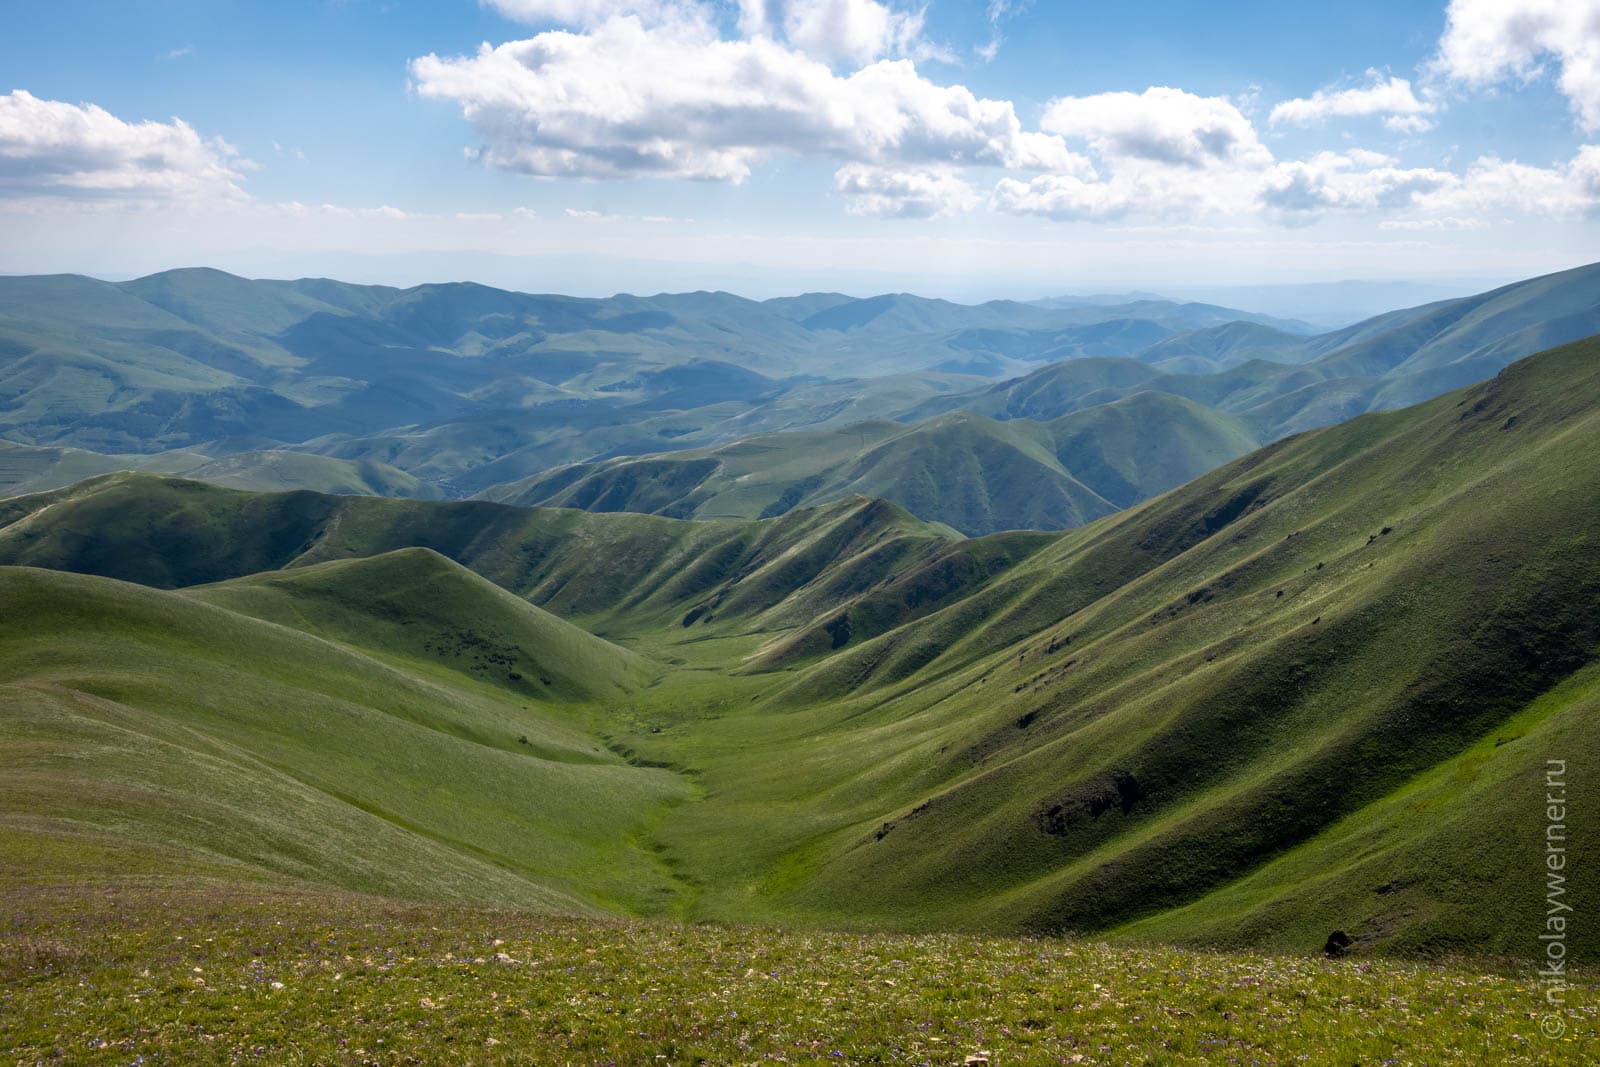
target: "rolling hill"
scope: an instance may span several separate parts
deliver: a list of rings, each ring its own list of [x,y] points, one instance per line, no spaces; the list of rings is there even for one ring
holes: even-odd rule
[[[1276,442],[1153,499],[1064,534],[1004,533],[965,541],[887,504],[854,497],[760,521],[703,521],[500,505],[238,492],[153,475],[117,474],[0,504],[0,571],[11,611],[0,642],[9,743],[4,832],[135,848],[157,870],[202,856],[252,878],[283,874],[423,896],[466,896],[797,924],[1092,932],[1106,937],[1314,952],[1341,930],[1357,952],[1516,955],[1544,916],[1544,790],[1548,759],[1593,763],[1600,682],[1600,342],[1586,341],[1531,357],[1464,391]],[[378,874],[368,851],[319,867],[283,820],[288,779],[322,791],[306,825],[366,827],[381,808],[394,866]],[[1570,864],[1592,870],[1594,786],[1572,775]],[[592,664],[543,697],[525,685],[544,656]],[[583,783],[536,809],[520,783],[560,771]],[[219,807],[228,775],[261,790],[259,803]],[[449,771],[465,744],[503,779]],[[519,597],[607,639],[609,646],[519,605]],[[200,748],[230,769],[182,776]],[[452,858],[464,852],[499,865],[492,880]],[[1600,941],[1575,929],[1570,951],[1590,959]]]
[[[1078,526],[1173,487],[1257,446],[1241,421],[1169,394],[1145,392],[1046,422],[999,421],[961,411],[907,426],[885,422],[860,423],[826,431],[800,431],[752,437],[717,447],[567,466],[484,492],[485,498],[523,505],[653,513],[685,518],[763,518],[857,494],[890,500],[918,516],[973,536],[1013,529],[1059,529]]]
[[[973,534],[1020,527],[1070,528],[1177,484],[1258,444],[1372,411],[1399,407],[1481,379],[1535,349],[1600,330],[1599,267],[1585,267],[1470,297],[1385,314],[1317,336],[1302,324],[1211,305],[1128,297],[969,306],[897,293],[859,299],[829,292],[757,302],[718,292],[584,299],[514,293],[459,282],[402,290],[317,279],[256,282],[205,269],[172,271],[116,285],[75,276],[0,278],[0,493],[46,489],[101,470],[148,469],[239,488],[502,500],[695,517],[753,518],[861,493],[893,499],[921,517]],[[1135,457],[1131,440],[1158,443]]]
[[[704,409],[725,401],[753,403],[781,393],[796,376],[864,376],[925,371],[975,350],[959,337],[974,330],[1014,334],[1003,369],[1046,357],[1049,333],[1116,321],[1146,324],[1146,340],[1239,312],[1153,301],[1122,307],[1048,309],[1004,302],[967,306],[902,294],[864,299],[827,295],[757,303],[722,292],[594,299],[515,293],[467,283],[428,284],[404,290],[320,280],[249,280],[197,267],[116,284],[74,275],[0,278],[0,432],[16,443],[142,453],[225,443],[230,451],[283,447],[333,435],[360,437],[400,427],[460,420],[555,404],[606,411],[641,403],[648,410]]]
[[[474,576],[453,576],[427,553],[410,552],[308,574],[300,585],[319,588],[320,628],[338,631],[338,642],[216,606],[212,601],[263,607],[250,590],[199,590],[188,596],[105,579],[25,568],[0,568],[0,593],[8,609],[0,626],[1,834],[110,846],[133,865],[195,862],[238,879],[307,878],[394,896],[465,900],[580,913],[655,907],[675,893],[673,880],[635,839],[657,810],[684,799],[685,785],[664,771],[632,767],[581,727],[583,707],[455,667],[459,647],[521,665],[534,656],[586,646],[590,664],[614,663],[617,686],[642,680],[635,659],[525,606],[509,609]],[[434,591],[453,583],[454,600],[411,605],[421,620],[399,641],[380,605],[366,606],[374,585]]]
[[[1268,441],[1372,411],[1395,408],[1477,380],[1550,341],[1565,341],[1600,331],[1600,268],[1590,267],[1513,285],[1491,293],[1395,313],[1311,339],[1256,322],[1236,321],[1173,335],[1144,347],[1111,344],[1132,355],[1072,357],[976,392],[950,392],[926,398],[897,417],[909,426],[898,432],[882,421],[842,425],[828,434],[798,429],[712,447],[658,452],[566,466],[481,491],[486,498],[518,503],[648,512],[687,517],[758,516],[858,492],[890,499],[923,517],[974,535],[1011,528],[1068,529],[1157,494]],[[1003,332],[989,331],[991,349]]]

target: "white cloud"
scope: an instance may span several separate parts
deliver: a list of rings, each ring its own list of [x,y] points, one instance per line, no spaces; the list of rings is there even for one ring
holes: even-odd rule
[[[923,39],[924,15],[923,10],[901,10],[881,0],[722,0],[737,10],[737,29],[742,37],[781,36],[795,50],[830,65],[856,67],[887,56],[945,58],[945,52]],[[551,24],[593,30],[615,19],[632,19],[647,27],[690,26],[712,33],[718,12],[712,0],[482,0],[508,18],[535,25]]]
[[[1422,115],[1390,115],[1384,119],[1383,125],[1388,129],[1394,132],[1404,134],[1419,134],[1433,129],[1434,121]]]
[[[1170,165],[1200,167],[1222,164],[1260,165],[1272,160],[1250,121],[1233,102],[1220,97],[1203,97],[1170,87],[1149,87],[1144,93],[1114,92],[1082,97],[1059,98],[1048,103],[1041,125],[1042,129],[1073,139],[1085,140],[1096,153],[1111,160],[1141,160]]]
[[[1492,212],[1507,211],[1543,217],[1583,218],[1600,216],[1600,144],[1581,147],[1570,162],[1546,168],[1486,156],[1477,160],[1461,175],[1432,193],[1417,198],[1418,207],[1429,213],[1477,218]]]
[[[887,55],[918,56],[924,22],[922,12],[900,12],[874,0],[783,0],[783,31],[789,43],[807,55],[835,65],[862,65]]]
[[[241,171],[250,166],[231,145],[217,138],[205,139],[184,121],[128,123],[95,105],[42,100],[21,89],[0,96],[0,197],[45,197],[147,201],[201,198],[243,199]]]
[[[422,96],[456,102],[484,140],[476,156],[490,166],[541,176],[608,178],[653,176],[741,182],[759,160],[784,153],[879,165],[987,165],[1036,170],[1076,170],[1086,166],[1058,137],[1023,130],[1010,101],[980,99],[960,85],[941,86],[919,75],[910,60],[881,60],[846,76],[769,38],[725,41],[703,27],[678,23],[649,28],[635,19],[612,19],[586,33],[548,32],[460,57],[424,56],[410,64],[415,87]]]
[[[1132,187],[1067,175],[1042,175],[1029,181],[1005,178],[998,182],[990,198],[991,209],[1008,214],[1041,216],[1060,221],[1094,221],[1121,218],[1137,208]]]
[[[1447,12],[1447,26],[1432,67],[1437,74],[1470,86],[1487,87],[1511,78],[1527,81],[1543,75],[1545,60],[1553,60],[1560,69],[1557,84],[1569,102],[1580,126],[1587,131],[1600,130],[1600,0],[1451,0]]]
[[[945,167],[899,170],[850,163],[835,174],[834,190],[845,199],[847,210],[856,215],[898,218],[938,218],[969,211],[978,206],[982,199],[972,185],[952,169]]]
[[[990,207],[1002,213],[1043,216],[1059,221],[1108,221],[1132,216],[1182,221],[1212,215],[1245,215],[1256,209],[1255,195],[1260,179],[1260,169],[1221,167],[1200,171],[1181,165],[1135,163],[1122,165],[1105,178],[1077,175],[1041,175],[1027,181],[1007,177],[998,182],[990,198]]]
[[[1308,160],[1280,164],[1267,173],[1261,188],[1261,202],[1271,216],[1288,223],[1311,221],[1329,212],[1399,213],[1401,217],[1381,222],[1379,228],[1397,230],[1457,230],[1485,228],[1488,216],[1507,213],[1550,218],[1579,218],[1600,216],[1600,146],[1585,146],[1567,163],[1551,167],[1541,167],[1482,156],[1461,173],[1429,168],[1400,168],[1392,159],[1373,153],[1321,153]]]
[[[738,31],[746,37],[768,34],[773,30],[773,24],[770,17],[768,0],[736,0],[738,9]]]
[[[1370,212],[1399,209],[1410,205],[1420,195],[1444,188],[1455,179],[1450,173],[1428,168],[1400,168],[1389,157],[1367,152],[1321,152],[1307,160],[1279,163],[1264,176],[1259,199],[1270,215],[1290,224],[1312,220],[1328,212]]]
[[[1436,104],[1416,97],[1409,80],[1391,76],[1385,80],[1378,71],[1368,71],[1371,85],[1342,89],[1320,89],[1310,97],[1283,101],[1272,109],[1268,120],[1273,124],[1313,125],[1334,117],[1387,116],[1386,125],[1398,132],[1421,133],[1432,126],[1426,116],[1436,111]]]
[[[654,177],[742,183],[761,162],[785,155],[835,162],[834,192],[850,213],[882,217],[935,218],[972,210],[982,202],[970,168],[1005,169],[986,199],[994,211],[1070,220],[1163,219],[1168,225],[1247,216],[1295,226],[1335,213],[1376,215],[1396,231],[1476,229],[1483,211],[1569,217],[1592,213],[1600,194],[1600,149],[1550,169],[1482,158],[1464,171],[1402,165],[1391,157],[1353,147],[1280,162],[1262,141],[1251,116],[1260,115],[1250,97],[1203,96],[1167,86],[1051,100],[1036,131],[1024,129],[1010,100],[980,98],[960,84],[943,85],[920,74],[915,61],[936,51],[924,36],[923,9],[903,0],[481,0],[504,13],[537,25],[566,25],[458,57],[423,56],[410,65],[417,94],[457,105],[481,138],[471,155],[489,166],[540,177],[596,179]],[[1575,21],[1564,3],[1452,0],[1451,22],[1434,67],[1466,81],[1534,75],[1544,57],[1562,60],[1564,86],[1577,102],[1586,33],[1600,23],[1600,0],[1574,0],[1593,17]],[[1365,78],[1277,104],[1266,121],[1306,127],[1341,117],[1371,117],[1404,135],[1426,132],[1441,106],[1436,86],[1421,90],[1408,79],[1370,69]],[[988,0],[984,9],[994,39],[977,52],[988,57],[1000,46],[1002,22],[1027,2]],[[1490,17],[1504,5],[1522,12],[1518,18]],[[613,218],[602,213],[567,211],[569,218]]]
[[[1303,160],[1282,161],[1266,167],[1217,167],[1201,170],[1171,165],[1122,166],[1103,178],[1068,175],[1042,175],[1026,181],[1006,177],[996,184],[989,199],[991,209],[1005,213],[1046,217],[1060,221],[1100,221],[1140,218],[1192,221],[1210,217],[1261,217],[1285,226],[1307,225],[1332,213],[1393,217],[1379,225],[1386,230],[1460,230],[1484,228],[1486,216],[1508,212],[1540,217],[1580,217],[1600,215],[1600,146],[1587,146],[1568,164],[1545,169],[1488,157],[1478,160],[1462,173],[1433,168],[1403,168],[1390,156],[1361,149],[1320,153]]]

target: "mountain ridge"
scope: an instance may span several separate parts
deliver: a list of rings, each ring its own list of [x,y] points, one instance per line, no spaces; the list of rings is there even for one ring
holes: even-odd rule
[[[0,562],[106,573],[186,588],[143,592],[88,576],[76,601],[209,597],[201,581],[306,582],[331,560],[376,557],[426,569],[455,566],[407,547],[440,551],[499,586],[651,661],[657,680],[594,704],[571,704],[589,755],[664,774],[612,815],[664,862],[641,903],[600,890],[612,861],[555,884],[601,906],[729,920],[880,927],[1005,929],[1315,952],[1338,929],[1358,952],[1510,954],[1543,912],[1542,884],[1516,842],[1542,839],[1542,808],[1525,802],[1551,752],[1590,759],[1600,673],[1600,556],[1593,549],[1600,518],[1600,343],[1590,339],[1522,360],[1485,382],[1416,406],[1282,439],[1157,497],[1065,533],[1004,533],[964,540],[884,503],[854,498],[757,522],[677,520],[638,514],[232,491],[148,475],[106,475],[70,489],[0,502]],[[42,685],[40,648],[71,626],[49,623],[6,630],[3,691]],[[415,651],[392,665],[496,702],[515,689]],[[394,627],[361,625],[362,640],[395,657]],[[190,628],[184,640],[226,663],[224,648]],[[513,703],[494,737],[515,752]],[[121,700],[167,700],[150,681]],[[550,872],[568,852],[553,826]],[[99,648],[93,627],[72,647]],[[1594,790],[1575,784],[1575,811]],[[242,617],[220,631],[265,625]]]

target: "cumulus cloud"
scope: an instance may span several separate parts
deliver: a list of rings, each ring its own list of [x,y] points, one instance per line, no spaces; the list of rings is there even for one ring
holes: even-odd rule
[[[1060,221],[1109,221],[1132,216],[1174,220],[1213,215],[1245,215],[1255,210],[1261,170],[1244,167],[1217,167],[1202,171],[1179,165],[1161,164],[1122,165],[1105,177],[1045,174],[1026,181],[1008,177],[997,183],[989,200],[991,208],[1004,213],[1041,216]]]
[[[786,0],[782,4],[784,33],[789,43],[807,55],[832,64],[864,64],[888,55],[923,57],[925,53],[922,43],[924,17],[922,13],[897,11],[876,0]]]
[[[38,99],[22,89],[0,96],[0,196],[155,201],[202,198],[244,199],[241,172],[249,166],[232,146],[217,138],[206,139],[179,118],[166,122],[126,122],[98,106]]]
[[[1426,117],[1436,110],[1435,103],[1417,98],[1409,80],[1391,76],[1385,79],[1376,70],[1367,72],[1371,82],[1368,86],[1342,89],[1320,89],[1310,97],[1287,100],[1275,106],[1268,117],[1271,124],[1313,125],[1334,117],[1386,116],[1386,125],[1400,132],[1416,133],[1431,128],[1431,121]]]
[[[1042,216],[1059,221],[1099,221],[1121,218],[1139,206],[1132,187],[1125,183],[1117,184],[1070,175],[1052,176],[1043,175],[1028,181],[1005,177],[997,183],[989,200],[992,210],[1010,214]]]
[[[554,31],[480,50],[470,57],[425,56],[411,62],[411,73],[419,95],[456,103],[484,140],[476,156],[489,166],[541,176],[604,178],[651,176],[742,182],[758,161],[782,152],[883,166],[984,165],[1035,170],[1077,170],[1086,165],[1057,136],[1023,130],[1011,102],[979,98],[960,85],[941,86],[921,76],[909,60],[882,60],[847,75],[765,36],[729,41],[702,27],[679,23],[650,28],[634,18],[614,18],[586,33]]]
[[[1040,126],[1043,130],[1088,143],[1097,154],[1113,160],[1141,160],[1192,168],[1221,164],[1258,164],[1270,161],[1270,154],[1260,142],[1253,125],[1234,103],[1221,97],[1203,97],[1170,87],[1151,87],[1141,94],[1118,92],[1055,99],[1048,104]]]
[[[1550,217],[1583,218],[1600,217],[1600,145],[1582,146],[1570,161],[1550,167],[1541,167],[1491,156],[1477,159],[1464,173],[1429,194],[1417,198],[1417,207],[1428,213],[1474,217],[1504,211]]]
[[[1600,146],[1588,146],[1568,163],[1548,169],[1486,157],[1459,173],[1429,167],[1403,167],[1391,156],[1360,149],[1319,153],[1307,159],[1283,161],[1261,168],[1216,168],[1200,171],[1174,166],[1121,169],[1103,178],[1045,174],[1026,181],[1005,177],[995,185],[988,202],[994,211],[1069,221],[1109,221],[1128,217],[1183,218],[1260,215],[1280,225],[1304,226],[1332,214],[1395,216],[1391,230],[1455,230],[1484,228],[1489,214],[1511,212],[1550,217],[1585,217],[1600,214]]]
[[[1012,103],[927,78],[916,62],[941,52],[926,40],[922,6],[912,0],[481,0],[539,32],[464,56],[423,55],[409,66],[417,94],[456,105],[479,135],[472,155],[487,166],[548,178],[617,179],[650,177],[743,183],[760,163],[784,155],[832,161],[834,193],[852,214],[933,219],[972,210],[986,200],[993,211],[1069,220],[1161,219],[1254,216],[1293,226],[1338,213],[1383,216],[1395,230],[1475,229],[1483,212],[1590,215],[1600,197],[1600,147],[1551,168],[1485,158],[1462,171],[1410,165],[1357,147],[1279,161],[1261,140],[1249,99],[1197,95],[1172,86],[1058,98],[1047,103],[1037,129],[1024,128]],[[1272,107],[1267,123],[1310,127],[1337,118],[1372,117],[1398,133],[1424,133],[1440,109],[1437,76],[1475,84],[1537,75],[1546,61],[1561,64],[1561,84],[1583,121],[1600,125],[1600,0],[1450,0],[1450,23],[1424,86],[1380,70]],[[978,56],[993,57],[1004,22],[1028,0],[987,0],[984,10],[993,40],[976,46]],[[985,198],[974,184],[974,168],[1004,169]]]
[[[1446,187],[1454,178],[1449,173],[1429,168],[1401,168],[1388,157],[1368,152],[1321,152],[1307,160],[1279,163],[1264,176],[1259,199],[1268,212],[1287,222],[1308,221],[1329,212],[1394,210],[1412,203],[1420,195]]]
[[[733,0],[740,35],[782,37],[794,50],[832,65],[860,66],[886,56],[942,59],[945,54],[922,37],[925,19],[923,10],[902,10],[880,0]],[[710,0],[484,0],[506,17],[536,25],[552,24],[591,30],[617,18],[631,18],[646,26],[691,25],[710,32],[718,14]]]
[[[845,199],[847,211],[857,215],[899,218],[938,218],[969,211],[978,206],[982,199],[972,185],[957,174],[952,168],[942,167],[899,170],[850,163],[835,174],[835,192]]]
[[[1451,0],[1447,13],[1447,24],[1432,69],[1445,78],[1471,86],[1484,87],[1512,78],[1528,81],[1543,75],[1547,60],[1559,67],[1557,84],[1568,100],[1580,126],[1587,131],[1600,130],[1600,0]]]

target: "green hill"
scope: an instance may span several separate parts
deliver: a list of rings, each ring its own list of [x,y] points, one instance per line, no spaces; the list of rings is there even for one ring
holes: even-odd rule
[[[1077,526],[1177,485],[1253,448],[1257,443],[1241,421],[1166,393],[1144,392],[1042,424],[1022,419],[1001,421],[961,412],[910,425],[871,421],[828,430],[755,436],[723,446],[573,465],[486,491],[485,498],[528,506],[576,507],[594,511],[633,511],[694,518],[760,518],[859,494],[892,501],[918,516],[972,535],[1018,529],[1059,529]]]
[[[584,705],[561,706],[456,670],[451,655],[431,656],[426,670],[399,664],[392,629],[403,620],[370,619],[382,658],[362,652],[364,621],[342,626],[337,607],[323,610],[337,643],[208,604],[238,599],[239,591],[181,595],[100,578],[23,568],[2,568],[0,592],[8,608],[0,622],[0,838],[55,840],[58,853],[110,848],[121,863],[181,870],[191,864],[244,880],[291,877],[404,897],[467,900],[559,911],[654,910],[676,894],[675,881],[635,839],[664,808],[685,798],[685,786],[665,771],[631,767],[573,721]],[[375,578],[400,583],[406,571],[421,570],[423,588],[437,587],[437,565],[422,552],[317,576],[325,589],[345,583],[359,590]],[[483,610],[467,594],[431,615],[442,637],[482,634]],[[536,620],[520,632],[487,631],[519,652],[545,639],[549,630]],[[613,684],[631,684],[638,676],[625,653],[608,658],[628,668]]]
[[[257,574],[191,590],[191,595],[222,607],[388,657],[446,667],[535,699],[598,702],[615,700],[642,684],[652,671],[645,661],[539,609],[429,549],[402,549],[380,555]]]
[[[894,921],[897,915],[1137,933],[1175,939],[1309,948],[1334,928],[1391,949],[1513,952],[1542,911],[1542,880],[1517,843],[1542,841],[1542,777],[1547,756],[1584,760],[1595,694],[1600,558],[1593,550],[1600,471],[1591,457],[1600,427],[1600,344],[1583,343],[1518,364],[1490,383],[1401,413],[1366,418],[1270,447],[1148,504],[1064,537],[973,596],[830,656],[791,683],[782,702],[794,733],[743,786],[757,796],[774,788],[760,777],[829,752],[837,830],[787,842],[790,877],[768,883],[790,906]],[[683,825],[675,846],[700,852],[698,825]]]
[[[1578,769],[1600,760],[1592,724],[1600,703],[1600,340],[1521,360],[1489,381],[1406,410],[1371,415],[1271,444],[1144,503],[1063,534],[1009,533],[963,541],[888,504],[855,497],[761,521],[690,521],[635,514],[237,491],[128,473],[0,503],[0,560],[187,588],[177,593],[31,569],[4,570],[9,611],[0,646],[9,724],[6,833],[134,846],[152,870],[174,849],[240,868],[411,895],[530,900],[802,925],[1088,931],[1105,937],[1319,952],[1334,930],[1353,938],[1352,951],[1518,956],[1543,921],[1547,759]],[[368,852],[319,869],[282,792],[220,810],[199,804],[239,771],[183,775],[200,741],[208,755],[317,787],[310,828],[389,813],[392,830],[494,862],[495,877],[446,873],[425,846],[378,872]],[[1594,867],[1596,787],[1574,769],[1568,786],[1574,895]],[[572,774],[569,793],[467,770],[466,754],[503,774]],[[160,759],[110,743],[128,723],[178,749]],[[509,676],[558,663],[585,662],[543,692]],[[631,650],[626,653],[522,607],[520,597]],[[1574,928],[1572,958],[1594,960],[1600,939]],[[1127,436],[1117,425],[1084,428],[1096,442]]]
[[[98,471],[147,468],[238,488],[506,500],[698,517],[752,518],[859,493],[889,497],[922,517],[972,534],[1032,526],[1068,528],[1170,487],[1257,444],[1373,411],[1397,408],[1485,378],[1517,358],[1600,329],[1594,265],[1435,305],[1397,311],[1330,333],[1233,309],[1141,297],[966,305],[897,293],[860,299],[825,293],[760,302],[709,292],[587,299],[511,292],[463,282],[398,289],[321,280],[248,280],[210,269],[183,269],[116,284],[75,276],[0,278],[0,449],[0,492],[37,492]],[[1055,422],[1099,406],[1127,404],[1092,420],[1110,434],[1142,406],[1142,435],[1160,445],[1136,458],[1125,441],[1095,441]],[[850,452],[850,439],[879,446],[875,456]],[[1141,393],[1160,393],[1188,404],[1137,401]],[[15,447],[55,450],[23,459]],[[1000,427],[981,419],[1048,424]]]
[[[970,306],[906,295],[758,302],[719,292],[587,299],[511,292],[468,283],[429,284],[403,290],[318,279],[252,281],[207,268],[174,270],[118,284],[72,275],[0,278],[0,434],[17,443],[84,448],[107,453],[145,453],[203,446],[210,452],[259,450],[485,417],[552,404],[584,410],[592,420],[642,402],[647,410],[701,411],[692,429],[709,432],[719,403],[756,404],[817,377],[933,373],[941,362],[968,359],[972,331],[994,333],[1004,350],[1003,369],[1046,357],[1054,333],[1128,321],[1168,334],[1195,320],[1182,306],[1155,301],[1133,306],[1053,309],[1003,302]],[[475,438],[479,450],[501,444],[488,436]],[[598,440],[582,459],[609,447]]]
[[[852,498],[763,522],[690,522],[643,515],[608,515],[556,509],[525,509],[483,502],[425,502],[309,493],[254,494],[150,475],[114,474],[51,493],[0,500],[0,563],[68,570],[170,589],[219,582],[266,572],[420,547],[433,550],[562,617],[637,633],[661,629],[696,639],[707,624],[724,614],[775,627],[793,626],[894,572],[945,551],[958,537],[882,501]]]

